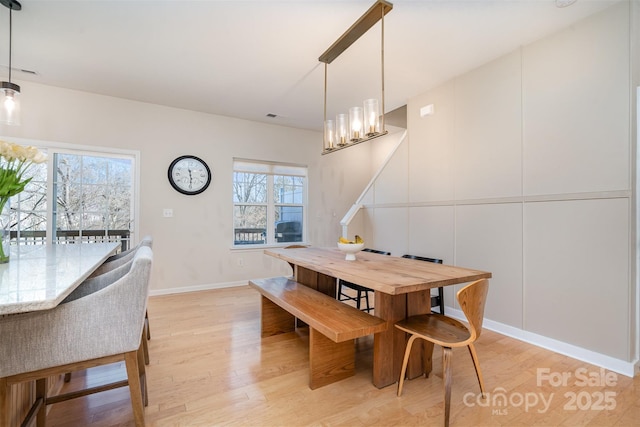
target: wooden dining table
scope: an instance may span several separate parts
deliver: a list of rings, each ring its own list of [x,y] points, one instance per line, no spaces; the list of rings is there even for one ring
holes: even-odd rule
[[[398,381],[405,349],[406,338],[404,333],[393,326],[398,321],[413,315],[431,312],[431,289],[474,281],[493,276],[490,272],[443,264],[439,264],[366,252],[358,252],[354,261],[345,261],[345,254],[336,248],[273,248],[265,250],[265,254],[288,262],[292,267],[296,281],[335,298],[338,278],[372,289],[375,293],[375,316],[388,321],[387,331],[374,334],[373,364],[373,384],[380,389]],[[430,373],[433,345],[423,341],[422,345],[414,345],[407,371],[407,377],[411,378]]]

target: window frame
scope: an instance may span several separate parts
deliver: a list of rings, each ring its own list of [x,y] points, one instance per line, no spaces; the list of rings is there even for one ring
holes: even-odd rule
[[[115,148],[80,144],[74,144],[50,141],[0,136],[1,139],[22,145],[33,146],[47,151],[47,182],[46,195],[47,199],[46,228],[46,236],[45,243],[50,244],[55,244],[53,239],[55,226],[53,213],[55,204],[54,193],[55,172],[53,159],[55,154],[68,154],[82,156],[98,156],[131,159],[133,170],[131,192],[132,190],[131,202],[132,206],[130,216],[130,244],[134,244],[138,239],[137,235],[139,227],[140,207],[140,151]]]
[[[272,247],[282,247],[294,244],[307,244],[308,224],[308,200],[309,174],[307,165],[283,162],[238,158],[232,158],[232,169],[231,184],[232,188],[231,201],[231,217],[232,221],[231,248],[235,250],[248,249],[256,249]],[[240,205],[252,206],[250,205],[261,206],[266,205],[267,211],[267,218],[265,243],[257,244],[235,244],[235,208]],[[267,182],[266,187],[267,199],[266,203],[252,203],[236,202],[233,187],[235,183],[235,172],[254,173],[258,173],[267,175]],[[275,211],[278,206],[302,206],[302,237],[300,242],[276,242],[275,223]],[[274,192],[274,176],[292,176],[304,178],[302,203],[298,204],[293,204],[276,202]],[[251,171],[236,167],[237,163],[254,165],[258,169],[263,168],[267,170],[257,170]],[[286,173],[287,170],[296,171],[300,173]]]

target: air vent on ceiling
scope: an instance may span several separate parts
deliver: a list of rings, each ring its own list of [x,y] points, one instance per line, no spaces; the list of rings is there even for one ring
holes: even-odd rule
[[[555,3],[556,3],[556,7],[561,8],[567,7],[575,3],[578,0],[556,0]]]
[[[37,75],[39,74],[35,71],[31,70],[13,67],[11,68],[12,72],[24,73],[26,74]],[[8,70],[8,67],[4,65],[2,66],[0,66],[0,68],[2,68]]]

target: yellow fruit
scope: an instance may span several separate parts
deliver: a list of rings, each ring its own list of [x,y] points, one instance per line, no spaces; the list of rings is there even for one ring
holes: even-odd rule
[[[355,241],[353,240],[348,240],[348,239],[344,237],[340,237],[339,239],[339,243],[346,244],[360,244],[364,242],[362,238],[360,236],[356,235],[355,237]]]

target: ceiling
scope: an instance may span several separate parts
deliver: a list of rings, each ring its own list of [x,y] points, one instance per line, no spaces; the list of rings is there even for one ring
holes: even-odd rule
[[[13,13],[13,81],[38,83],[185,109],[307,129],[322,130],[324,66],[317,58],[373,4],[374,0],[60,0],[21,0],[22,10]],[[385,110],[390,111],[405,104],[411,98],[449,79],[612,5],[615,0],[579,0],[569,7],[557,8],[554,0],[391,0],[394,6],[385,19]],[[330,117],[368,98],[381,98],[380,28],[379,23],[328,66],[327,112]],[[8,72],[9,9],[0,6],[0,78],[6,81]]]

